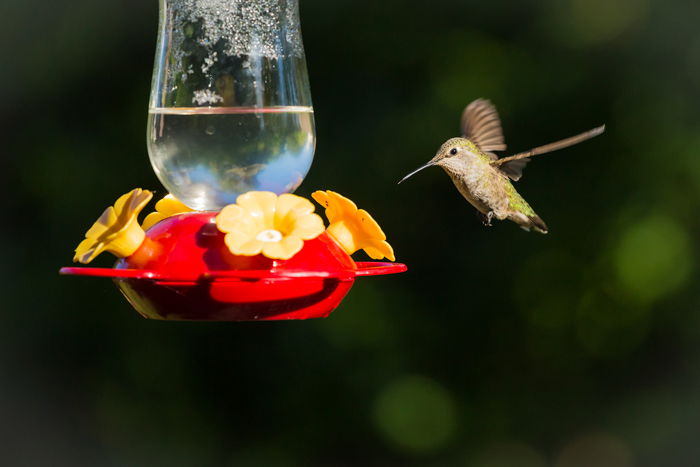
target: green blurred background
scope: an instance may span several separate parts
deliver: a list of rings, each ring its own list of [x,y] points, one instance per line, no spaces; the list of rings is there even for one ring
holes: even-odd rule
[[[368,466],[569,467],[694,466],[700,457],[700,300],[699,281],[700,189],[700,4],[694,0],[397,1],[301,0],[301,15],[319,138],[315,162],[298,194],[329,188],[349,196],[377,218],[409,273],[360,280],[337,310],[326,320],[273,323],[171,323],[144,320],[134,312],[109,281],[57,276],[86,230],[106,206],[135,186],[163,191],[150,167],[145,146],[146,113],[156,38],[158,6],[156,0],[90,1],[6,0],[0,4],[0,121],[1,125],[0,190],[3,199],[0,337],[0,461],[3,465],[170,466]],[[441,169],[429,169],[398,187],[395,181],[430,158],[442,141],[457,134],[460,110],[475,97],[489,97],[499,108],[510,150],[523,150],[606,123],[607,133],[579,146],[533,160],[517,187],[551,228],[547,236],[526,233],[506,221],[485,229]]]

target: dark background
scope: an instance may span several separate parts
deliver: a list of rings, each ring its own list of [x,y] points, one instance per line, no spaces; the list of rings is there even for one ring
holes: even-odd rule
[[[187,323],[147,321],[135,313],[108,280],[57,276],[87,229],[107,205],[134,187],[162,190],[150,166],[145,147],[146,113],[156,38],[158,5],[154,0],[93,1],[4,0],[0,5],[0,155],[2,208],[0,287],[0,461],[3,465],[170,466],[369,466],[569,467],[694,466],[700,456],[700,292],[697,287],[700,223],[700,35],[697,28],[700,6],[696,0],[397,1],[301,0],[301,16],[319,138],[314,166],[298,193],[330,188],[350,197],[379,220],[407,274],[359,280],[344,302],[327,320],[273,323]],[[442,171],[432,167],[397,187],[397,180],[432,157],[442,141],[457,134],[461,108],[476,97],[489,97],[499,108],[510,150],[520,151],[606,123],[606,134],[579,146],[533,160],[516,186],[551,228],[548,236],[529,234],[504,221],[485,229]],[[111,264],[106,254],[95,265]]]

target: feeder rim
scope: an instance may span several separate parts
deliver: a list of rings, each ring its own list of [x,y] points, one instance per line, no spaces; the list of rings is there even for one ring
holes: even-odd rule
[[[336,278],[342,280],[351,280],[357,277],[400,273],[407,271],[407,266],[402,263],[380,262],[366,261],[368,262],[356,262],[357,269],[348,268],[330,271],[326,270],[287,270],[274,268],[261,270],[237,270],[211,271],[205,272],[196,278],[190,277],[178,277],[155,270],[83,267],[64,267],[59,270],[59,274],[66,275],[86,276],[93,277],[105,277],[117,279],[140,279],[166,281],[185,281],[190,282],[200,280],[211,281],[231,279],[254,280],[298,278]]]

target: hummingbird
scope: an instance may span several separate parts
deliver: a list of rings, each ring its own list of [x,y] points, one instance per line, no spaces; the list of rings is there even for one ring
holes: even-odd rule
[[[533,156],[550,152],[574,145],[604,133],[605,125],[601,126],[580,134],[507,157],[499,158],[494,152],[507,150],[500,120],[495,106],[487,99],[476,99],[464,109],[461,119],[461,137],[451,138],[441,145],[436,154],[429,162],[405,176],[400,183],[425,168],[436,165],[443,168],[464,198],[477,209],[485,226],[490,226],[493,218],[500,220],[507,219],[513,221],[525,230],[546,234],[549,230],[544,222],[516,190],[511,181],[517,181],[521,178],[523,169]]]

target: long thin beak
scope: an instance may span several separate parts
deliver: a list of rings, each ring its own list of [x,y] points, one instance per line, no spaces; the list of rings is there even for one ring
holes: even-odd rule
[[[426,164],[415,170],[407,175],[402,179],[397,183],[399,184],[401,183],[413,175],[422,170],[433,165],[435,165],[435,162],[431,161]]]

